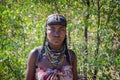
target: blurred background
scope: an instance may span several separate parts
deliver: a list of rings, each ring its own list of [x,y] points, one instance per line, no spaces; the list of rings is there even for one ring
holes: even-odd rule
[[[48,15],[55,13],[59,13],[65,16],[68,22],[67,27],[67,34],[68,48],[73,49],[77,56],[78,61],[77,65],[78,73],[80,80],[86,80],[84,79],[91,80],[120,80],[120,0],[0,0],[0,80],[24,80],[24,77],[26,73],[26,66],[29,53],[35,48],[42,45],[43,44],[45,27],[45,22]]]

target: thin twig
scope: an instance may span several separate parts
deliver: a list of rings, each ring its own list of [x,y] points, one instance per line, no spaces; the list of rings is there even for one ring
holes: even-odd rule
[[[54,1],[56,10],[59,15],[60,13],[59,9],[58,11],[58,6],[56,1],[58,0],[52,0]]]
[[[85,44],[86,42],[85,47],[85,52],[88,56],[88,22],[90,13],[88,11],[88,14],[86,16],[86,22],[84,34],[85,40]],[[87,80],[87,68],[84,68],[84,72],[85,80]],[[88,8],[90,9],[90,2],[91,1],[87,0],[85,1]],[[85,65],[86,58],[85,56],[84,63]]]
[[[99,29],[100,25],[100,11],[101,5],[100,7],[100,2],[101,1],[97,0],[98,13],[97,17],[98,15],[98,24],[97,28],[98,26],[97,31],[97,46],[95,54],[96,55],[99,53],[99,49],[100,41]],[[96,80],[98,71],[96,67],[95,66],[94,73],[93,80]]]

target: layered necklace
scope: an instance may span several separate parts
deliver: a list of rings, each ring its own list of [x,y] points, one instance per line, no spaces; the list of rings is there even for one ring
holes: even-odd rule
[[[57,66],[62,64],[65,58],[65,53],[66,47],[65,46],[57,52],[53,51],[55,50],[50,49],[50,47],[49,46],[45,46],[46,54],[45,55],[49,61],[49,63],[53,65],[54,67],[58,67]]]

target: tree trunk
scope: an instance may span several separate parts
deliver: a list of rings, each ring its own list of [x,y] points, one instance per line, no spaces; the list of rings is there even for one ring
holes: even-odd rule
[[[99,53],[99,49],[100,41],[99,29],[100,25],[100,4],[99,0],[97,0],[98,13],[97,17],[98,15],[98,20],[97,33],[97,46],[95,54],[95,56]],[[95,67],[94,71],[93,80],[96,80],[98,71],[96,67]]]

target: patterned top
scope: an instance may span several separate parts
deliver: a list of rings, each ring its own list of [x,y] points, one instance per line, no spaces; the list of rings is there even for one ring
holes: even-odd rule
[[[67,66],[63,66],[61,70],[54,69],[54,70],[48,68],[47,70],[42,70],[44,69],[38,68],[36,70],[36,76],[35,74],[36,80],[73,80],[72,67],[73,66],[65,65]]]

